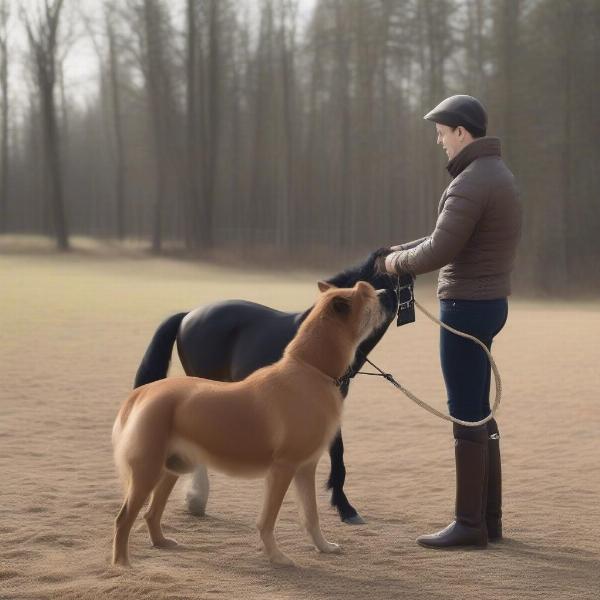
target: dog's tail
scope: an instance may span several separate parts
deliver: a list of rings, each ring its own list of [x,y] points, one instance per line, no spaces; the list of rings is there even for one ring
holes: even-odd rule
[[[128,398],[122,405],[118,413],[112,428],[112,436],[113,456],[118,475],[126,493],[129,486],[131,478],[131,472],[130,463],[127,457],[127,450],[135,436],[135,415],[137,403],[144,391],[136,389],[130,393]]]
[[[123,487],[123,491],[127,494],[130,482],[131,476],[130,468],[126,461],[124,456],[122,440],[123,426],[119,415],[114,423],[112,433],[113,455],[114,460],[118,475]]]
[[[134,388],[165,378],[169,368],[173,346],[176,339],[181,322],[188,313],[178,313],[170,317],[161,323],[154,335],[143,357],[135,377],[134,384]]]

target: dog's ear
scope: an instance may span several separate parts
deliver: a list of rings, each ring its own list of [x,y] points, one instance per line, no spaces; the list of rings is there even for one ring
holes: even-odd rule
[[[372,285],[369,283],[365,281],[359,281],[355,284],[355,288],[359,293],[363,294],[367,294],[375,291]]]
[[[322,281],[318,281],[318,288],[321,292],[325,292],[329,290],[329,289],[336,288],[336,286],[330,283],[320,280]]]
[[[338,315],[344,317],[350,313],[351,309],[351,303],[349,299],[345,297],[341,296],[336,296],[332,299],[331,304],[332,310]]]

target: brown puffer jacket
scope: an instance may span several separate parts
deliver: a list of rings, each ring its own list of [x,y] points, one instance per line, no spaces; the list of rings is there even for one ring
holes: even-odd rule
[[[510,279],[521,231],[522,212],[514,177],[501,158],[500,139],[492,137],[475,139],[450,161],[447,167],[453,179],[441,197],[435,230],[430,236],[400,246],[395,254],[394,263],[398,272],[408,272],[416,275],[440,269],[438,280],[438,298],[443,299],[494,299],[508,296],[511,292]]]

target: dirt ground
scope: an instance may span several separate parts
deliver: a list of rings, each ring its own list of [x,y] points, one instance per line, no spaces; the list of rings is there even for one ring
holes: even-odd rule
[[[316,280],[330,273],[237,271],[209,265],[155,258],[133,251],[127,253],[80,251],[67,256],[41,251],[0,253],[0,599],[179,599],[410,598],[592,599],[600,597],[600,452],[599,363],[600,311],[599,303],[548,303],[511,299],[508,324],[495,342],[494,353],[503,378],[504,398],[498,418],[501,427],[505,493],[505,540],[484,550],[430,551],[417,546],[414,538],[446,524],[452,518],[454,485],[452,427],[413,404],[380,378],[358,378],[352,385],[344,416],[348,496],[369,523],[362,526],[343,525],[329,506],[324,486],[329,467],[326,456],[319,465],[319,508],[326,537],[344,546],[339,557],[315,554],[299,528],[294,495],[288,494],[276,530],[282,549],[300,565],[295,569],[273,568],[256,549],[255,523],[262,497],[262,483],[212,474],[207,518],[190,517],[183,507],[185,481],[179,482],[164,515],[165,530],[183,545],[173,552],[151,549],[145,528],[137,527],[131,538],[132,570],[122,571],[109,566],[113,522],[123,496],[111,457],[110,430],[119,406],[128,393],[140,359],[156,326],[164,316],[218,299],[246,298],[286,310],[304,310],[316,296]],[[420,315],[415,325],[390,329],[371,357],[423,398],[445,409],[444,391],[439,366],[436,327]],[[427,279],[418,285],[418,298],[429,308],[437,311],[433,283]],[[171,373],[182,372],[175,358]]]

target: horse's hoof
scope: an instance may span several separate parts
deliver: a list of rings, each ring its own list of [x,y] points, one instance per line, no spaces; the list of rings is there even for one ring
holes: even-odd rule
[[[187,510],[191,514],[195,516],[202,517],[206,517],[206,501],[202,500],[190,495],[186,499]]]
[[[347,524],[354,525],[360,525],[365,524],[368,522],[363,519],[359,513],[356,513],[354,516],[346,518],[343,519],[343,522]]]

